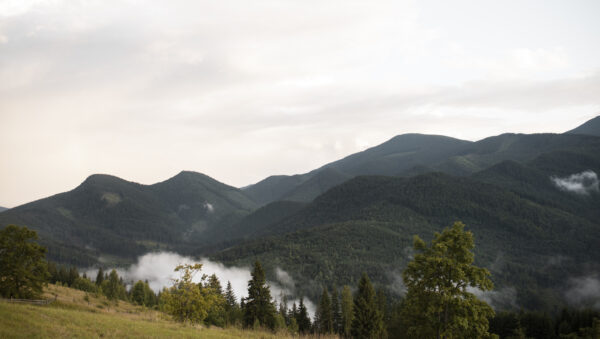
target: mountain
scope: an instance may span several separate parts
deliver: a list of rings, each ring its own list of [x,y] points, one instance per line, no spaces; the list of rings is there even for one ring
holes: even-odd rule
[[[565,133],[570,134],[582,134],[600,136],[600,116],[598,116],[588,121],[576,128]]]
[[[9,208],[1,207],[0,205],[0,212],[2,212],[8,209]]]
[[[37,231],[42,244],[48,248],[48,257],[59,262],[88,266],[102,260],[116,263],[132,261],[139,255],[158,249],[185,251],[186,245],[195,247],[215,241],[205,235],[217,229],[237,222],[258,206],[236,188],[223,184],[207,176],[192,172],[182,172],[170,179],[153,185],[142,185],[108,175],[92,175],[74,190],[13,208],[0,214],[0,225],[4,226],[10,224],[25,225]]]
[[[515,302],[521,306],[534,309],[550,309],[564,302],[563,291],[568,282],[567,277],[581,275],[600,264],[597,259],[600,255],[600,226],[592,211],[587,215],[579,215],[569,208],[543,204],[525,195],[475,177],[458,177],[440,173],[431,173],[408,178],[368,176],[357,177],[331,189],[295,214],[284,218],[259,232],[259,236],[215,254],[211,258],[231,264],[246,265],[257,259],[270,268],[280,267],[292,274],[299,292],[316,299],[322,286],[355,284],[362,271],[366,271],[378,286],[393,290],[398,287],[400,273],[411,256],[411,241],[414,233],[429,241],[434,233],[458,220],[462,220],[475,235],[477,264],[488,267],[499,290],[516,288]],[[600,201],[600,193],[594,192],[584,197],[561,191],[556,186],[551,189],[565,202],[590,199],[588,207],[593,209]],[[533,169],[532,186],[544,188],[551,181],[547,174]],[[480,176],[494,182],[492,173],[512,173],[510,161]],[[520,181],[518,167],[515,175],[504,175]]]
[[[473,142],[435,135],[408,134],[397,136],[380,145],[331,163],[305,174],[290,176],[272,176],[242,190],[260,204],[264,204],[278,200],[288,200],[308,202],[329,189],[355,176],[362,175],[411,176],[434,171],[463,176],[470,175],[506,160],[521,161],[529,161],[542,154],[554,151],[573,151],[588,154],[595,151],[600,143],[600,138],[594,136],[571,134],[512,134],[508,133]]]
[[[308,202],[328,189],[358,175],[395,175],[403,171],[410,171],[416,167],[430,165],[455,154],[471,142],[438,135],[404,134],[395,137],[379,145],[358,153],[353,154],[342,159],[325,165],[320,168],[305,174],[290,176],[275,176],[269,177],[253,185],[244,188],[244,192],[259,203],[264,204],[277,200],[290,200]]]

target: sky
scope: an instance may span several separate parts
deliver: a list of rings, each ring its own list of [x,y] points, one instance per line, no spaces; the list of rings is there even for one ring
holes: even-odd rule
[[[11,207],[72,189],[93,173],[111,174],[135,182],[150,184],[168,179],[182,170],[198,171],[237,188],[254,183],[270,175],[303,173],[405,133],[440,134],[473,141],[507,132],[525,133],[564,132],[600,114],[600,2],[593,0],[448,1],[260,0],[180,1],[96,0],[0,0],[0,206]]]

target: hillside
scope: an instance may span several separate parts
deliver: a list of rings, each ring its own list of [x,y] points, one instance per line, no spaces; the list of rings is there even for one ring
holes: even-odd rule
[[[567,132],[565,133],[572,134],[584,134],[589,135],[600,136],[600,116],[598,116],[586,122],[580,126],[574,129]]]
[[[27,226],[39,232],[41,244],[48,248],[48,257],[52,260],[86,266],[96,263],[99,257],[115,263],[132,261],[139,255],[158,249],[182,250],[187,246],[214,242],[205,236],[209,231],[235,223],[256,208],[256,204],[237,189],[223,184],[199,173],[183,172],[170,179],[153,185],[142,185],[107,175],[92,175],[74,190],[17,207],[0,214],[0,225],[14,224]]]
[[[590,133],[576,134],[570,132],[563,134],[513,134],[509,133],[491,137],[476,142],[472,142],[436,135],[406,134],[397,136],[379,145],[328,164],[308,173],[291,176],[273,176],[242,189],[258,203],[263,204],[278,200],[288,200],[308,202],[329,189],[355,176],[363,175],[411,176],[434,171],[439,171],[450,174],[463,176],[472,174],[506,160],[524,162],[529,161],[545,153],[557,151],[564,151],[591,154],[599,149],[600,139],[591,135],[600,118],[594,118],[573,131],[586,131]]]
[[[0,212],[2,212],[8,209],[9,208],[1,207],[0,205]]]
[[[54,285],[49,285],[45,292],[44,298],[58,300],[51,304],[44,306],[21,304],[12,304],[0,300],[0,338],[63,338],[68,337],[91,338],[96,337],[119,338],[267,338],[287,338],[284,334],[230,328],[226,329],[185,325],[173,322],[163,313],[127,303],[122,301],[114,302],[109,302],[105,297],[97,298],[92,294],[87,294],[89,301],[85,301],[86,292]]]
[[[393,290],[398,288],[399,275],[409,258],[413,233],[429,240],[435,232],[461,219],[475,235],[477,263],[487,267],[493,272],[493,278],[498,288],[517,288],[516,303],[526,308],[549,309],[564,302],[561,292],[567,282],[565,276],[583,274],[585,270],[598,265],[600,232],[596,219],[581,216],[555,206],[546,206],[508,189],[467,177],[454,177],[439,172],[408,178],[378,177],[358,177],[328,191],[290,218],[286,218],[262,231],[261,238],[238,245],[214,255],[213,259],[239,265],[259,259],[272,267],[278,266],[293,274],[297,288],[316,298],[320,286],[353,284],[364,270],[381,286]],[[569,259],[561,265],[547,266],[548,261],[558,255]],[[561,191],[563,201],[580,198]],[[597,202],[599,194],[594,192],[589,198]]]

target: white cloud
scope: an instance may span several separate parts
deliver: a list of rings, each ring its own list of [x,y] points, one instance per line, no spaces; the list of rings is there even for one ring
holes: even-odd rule
[[[203,265],[199,274],[195,275],[193,281],[200,282],[203,275],[210,275],[215,274],[219,279],[224,290],[229,280],[238,300],[242,297],[247,297],[248,282],[251,278],[250,268],[246,267],[226,266],[218,262],[214,262],[204,258],[199,260],[170,252],[153,252],[139,257],[137,263],[127,268],[117,268],[118,275],[128,283],[134,283],[139,280],[147,280],[151,288],[157,293],[165,287],[171,287],[174,279],[179,278],[179,273],[174,271],[176,266],[182,264],[192,264],[199,263]],[[278,302],[281,294],[290,297],[289,307],[293,301],[299,302],[299,298],[295,294],[295,284],[290,274],[278,267],[276,271],[277,282],[268,281],[272,298]],[[310,315],[314,314],[316,308],[313,302],[304,297]],[[90,277],[95,278],[97,274],[97,269],[87,269],[86,274]]]
[[[551,177],[551,179],[556,186],[560,189],[566,191],[584,195],[593,192],[599,192],[599,182],[598,177],[596,173],[592,171],[585,171],[580,173],[574,174],[567,177],[562,178],[556,177]]]

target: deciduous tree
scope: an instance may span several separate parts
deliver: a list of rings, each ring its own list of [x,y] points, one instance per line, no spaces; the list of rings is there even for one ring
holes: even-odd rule
[[[442,233],[436,233],[430,247],[416,235],[414,241],[414,249],[418,252],[402,274],[407,290],[402,316],[408,336],[412,338],[482,338],[489,337],[488,328],[488,318],[492,317],[494,313],[490,306],[476,297],[469,289],[475,288],[484,291],[491,290],[494,286],[489,278],[490,274],[487,270],[473,265],[474,255],[471,251],[474,247],[473,234],[464,230],[464,224],[457,222],[451,227],[444,229]]]

